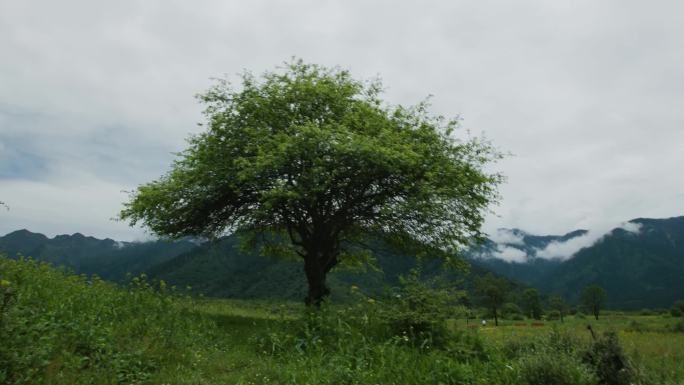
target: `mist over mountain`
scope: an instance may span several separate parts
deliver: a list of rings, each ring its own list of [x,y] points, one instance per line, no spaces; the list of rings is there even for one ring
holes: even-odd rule
[[[561,236],[534,236],[517,229],[500,231],[481,248],[470,253],[469,258],[472,263],[507,277],[538,288],[548,293],[561,294],[572,302],[576,302],[583,287],[592,284],[597,284],[605,288],[608,293],[608,303],[610,307],[630,309],[644,307],[669,307],[674,300],[684,297],[684,251],[684,216],[665,219],[650,219],[638,218],[625,223],[605,233],[577,230]]]

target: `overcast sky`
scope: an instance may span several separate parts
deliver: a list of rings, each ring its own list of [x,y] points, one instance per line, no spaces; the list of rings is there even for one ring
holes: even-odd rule
[[[684,215],[684,6],[675,1],[348,1],[54,1],[0,0],[0,200],[11,206],[9,211],[0,208],[0,235],[21,228],[52,235],[75,232],[124,240],[141,239],[145,233],[113,220],[130,190],[163,174],[189,134],[197,131],[201,108],[193,97],[212,84],[211,78],[233,76],[246,68],[260,74],[295,56],[310,62],[347,68],[358,78],[382,77],[387,88],[385,99],[390,104],[413,104],[432,94],[434,114],[463,117],[463,129],[490,139],[499,149],[515,154],[495,166],[509,178],[501,190],[503,200],[487,221],[486,231],[512,226],[534,233],[561,234],[577,228],[603,229],[636,217],[667,217]]]

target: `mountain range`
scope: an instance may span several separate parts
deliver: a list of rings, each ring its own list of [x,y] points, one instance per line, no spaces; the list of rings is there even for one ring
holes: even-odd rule
[[[634,219],[603,234],[578,229],[563,235],[533,235],[518,229],[501,229],[482,245],[466,252],[464,256],[471,264],[471,274],[449,273],[448,278],[467,290],[472,288],[474,278],[490,272],[510,278],[514,294],[526,287],[535,287],[546,294],[560,294],[573,303],[577,302],[582,288],[591,284],[597,284],[605,288],[608,294],[608,307],[632,310],[645,307],[669,307],[673,302],[684,297],[684,217],[663,219]],[[51,238],[24,229],[0,237],[0,251],[11,257],[25,255],[69,268],[78,273],[96,274],[105,279],[121,282],[126,279],[126,273],[138,274],[144,272],[153,277],[181,287],[191,286],[194,292],[217,297],[302,299],[306,290],[300,262],[266,257],[242,250],[236,237],[230,236],[211,242],[200,243],[189,239],[174,241],[162,240],[147,242],[118,242],[111,239],[98,239],[80,234],[62,235]],[[398,282],[398,277],[417,265],[414,257],[389,250],[377,243],[374,251],[379,269],[363,271],[336,271],[328,279],[335,298],[344,299],[352,284],[373,295]],[[441,269],[438,262],[429,260],[421,263],[425,277],[438,276]]]

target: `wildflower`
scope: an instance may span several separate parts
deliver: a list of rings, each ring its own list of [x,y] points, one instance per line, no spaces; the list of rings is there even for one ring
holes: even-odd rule
[[[375,300],[371,298],[370,298],[366,301],[370,304],[374,304],[375,302]]]
[[[8,287],[10,286],[10,282],[7,280],[3,280],[5,279],[1,280],[0,281],[0,287]]]

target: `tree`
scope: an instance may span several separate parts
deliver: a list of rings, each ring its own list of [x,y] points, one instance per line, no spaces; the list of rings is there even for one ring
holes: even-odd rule
[[[483,304],[492,311],[495,321],[495,325],[498,326],[498,310],[505,302],[509,289],[509,282],[504,278],[495,276],[491,273],[489,273],[484,276],[477,278],[475,284],[476,291],[480,294]]]
[[[561,322],[564,322],[564,316],[567,312],[569,307],[567,303],[564,298],[558,295],[553,295],[549,300],[549,304],[552,310],[558,311],[560,318]]]
[[[522,300],[525,313],[528,317],[538,320],[541,319],[542,311],[541,301],[539,293],[537,289],[533,288],[528,288],[523,292],[523,296]]]
[[[601,287],[597,285],[591,285],[584,288],[581,294],[581,302],[585,308],[589,311],[594,315],[596,320],[599,320],[599,315],[600,309],[604,307],[607,296],[605,290]]]
[[[385,106],[380,99],[382,86],[379,81],[365,82],[354,80],[348,72],[295,61],[277,71],[265,73],[260,79],[249,73],[243,74],[241,89],[234,88],[226,81],[220,81],[198,99],[205,104],[206,131],[189,139],[189,147],[178,156],[169,172],[158,180],[138,187],[120,213],[120,218],[133,224],[141,223],[158,235],[174,237],[197,235],[213,237],[234,233],[246,236],[265,253],[302,258],[308,285],[307,304],[317,305],[330,292],[325,283],[328,272],[342,262],[363,260],[372,254],[362,242],[370,237],[384,239],[391,245],[423,254],[448,257],[473,240],[483,240],[480,230],[485,209],[497,197],[496,188],[501,179],[500,175],[487,173],[483,168],[500,155],[487,143],[479,139],[458,140],[452,135],[459,122],[429,115],[426,102],[410,108]]]
[[[684,315],[684,300],[680,300],[674,302],[671,308],[671,314],[676,317]]]

